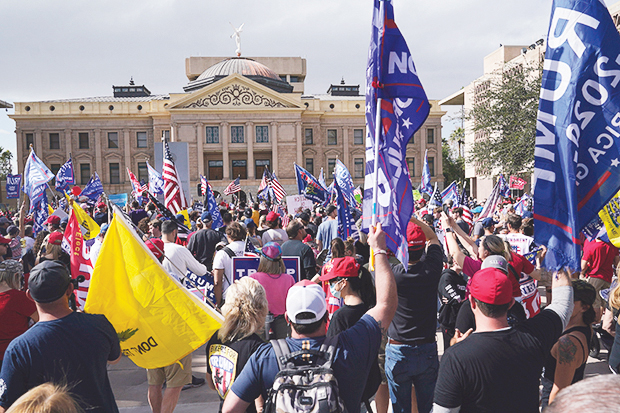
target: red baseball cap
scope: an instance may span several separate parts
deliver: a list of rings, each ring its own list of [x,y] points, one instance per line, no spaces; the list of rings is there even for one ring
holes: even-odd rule
[[[407,228],[407,235],[408,247],[411,249],[415,249],[424,248],[426,241],[426,237],[424,233],[419,226],[412,222],[409,222]]]
[[[11,239],[0,235],[0,244],[9,244],[11,241]]]
[[[54,231],[49,235],[48,239],[48,243],[51,244],[57,245],[61,245],[63,237],[63,233],[58,231]]]
[[[343,278],[347,278],[358,277],[359,273],[360,265],[356,261],[354,257],[344,257],[340,258],[334,258],[332,261],[332,268],[324,275],[319,278],[320,281],[328,281],[339,277]]]
[[[50,224],[50,223],[54,225],[60,225],[61,221],[60,217],[55,215],[52,215],[48,217],[48,218],[45,222],[45,224]]]
[[[513,298],[513,289],[512,284],[505,272],[493,267],[489,267],[476,272],[472,278],[469,287],[470,294],[476,299],[487,304],[500,305],[510,303]]]
[[[148,240],[147,239],[146,244],[147,246],[157,259],[161,259],[163,257],[164,245],[163,241],[161,239],[157,238],[152,238]]]
[[[267,214],[266,219],[268,221],[276,221],[280,216],[278,213],[271,211]]]

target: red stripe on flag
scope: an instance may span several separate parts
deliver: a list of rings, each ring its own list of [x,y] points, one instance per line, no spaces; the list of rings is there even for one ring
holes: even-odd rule
[[[534,213],[534,218],[536,219],[557,227],[568,233],[571,236],[573,243],[577,244],[581,244],[581,242],[573,236],[572,231],[572,229],[566,225],[558,221],[538,214]]]
[[[592,188],[591,189],[585,197],[579,202],[578,207],[578,211],[582,209],[582,208],[590,199],[600,188],[611,175],[610,171],[606,171],[601,178],[597,181],[596,185]]]

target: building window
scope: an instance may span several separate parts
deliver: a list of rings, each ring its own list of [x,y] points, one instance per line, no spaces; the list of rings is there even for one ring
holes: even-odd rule
[[[245,160],[232,160],[232,177],[235,178],[239,176],[241,180],[242,179],[247,179],[247,161]]]
[[[120,164],[118,163],[110,163],[109,165],[110,177],[110,183],[113,184],[120,184]]]
[[[267,126],[256,126],[256,143],[268,143],[269,141],[269,127]]]
[[[265,169],[266,166],[268,168],[266,169],[271,169],[270,162],[270,160],[266,159],[260,160],[262,159],[256,159],[255,162],[255,177],[257,178],[262,177],[262,175]]]
[[[364,143],[364,129],[354,129],[354,145],[363,145]]]
[[[299,82],[299,77],[297,76],[291,75],[290,78],[290,82]]]
[[[145,162],[139,162],[138,165],[138,177],[137,175],[138,180],[142,183],[142,182],[146,183],[149,182],[148,172],[147,163]]]
[[[333,173],[335,168],[336,162],[336,158],[329,158],[328,161],[327,175],[324,179],[329,180],[333,178]]]
[[[50,167],[51,171],[54,176],[54,178],[51,182],[50,185],[55,185],[55,176],[59,170],[61,166],[60,164],[51,164]]]
[[[434,129],[427,129],[427,143],[430,144],[434,144],[435,140],[434,133]]]
[[[79,149],[89,149],[89,134],[87,133],[80,133],[78,134],[79,140]]]
[[[137,135],[137,147],[140,148],[147,148],[147,142],[148,144],[147,137],[147,132],[137,132],[136,137]]]
[[[212,160],[208,161],[208,179],[211,180],[222,180],[223,178],[223,161],[219,160]]]
[[[34,147],[34,134],[32,133],[27,133],[25,134],[26,140],[26,151],[28,151],[31,145]]]
[[[107,133],[108,141],[108,148],[117,148],[119,147],[118,136],[118,132],[109,132]]]
[[[430,173],[431,176],[435,176],[435,161],[434,157],[428,157],[428,165]]]
[[[312,145],[313,143],[313,129],[307,128],[309,129],[305,129],[305,144],[308,145]]]
[[[357,178],[362,178],[364,177],[365,169],[364,158],[355,158],[354,161],[354,177]]]
[[[312,158],[306,158],[305,163],[305,168],[310,174],[314,175],[314,159]]]
[[[51,149],[60,149],[60,134],[58,133],[49,133],[50,150]]]
[[[90,179],[91,174],[90,173],[90,164],[80,164],[80,184],[82,185],[86,185]]]
[[[337,130],[335,129],[328,129],[327,132],[328,141],[328,145],[337,145]]]
[[[231,143],[244,143],[244,126],[231,126]]]
[[[206,129],[206,143],[209,144],[219,144],[219,126],[207,126]]]
[[[409,171],[410,177],[414,177],[415,175],[415,158],[411,157],[406,159]]]

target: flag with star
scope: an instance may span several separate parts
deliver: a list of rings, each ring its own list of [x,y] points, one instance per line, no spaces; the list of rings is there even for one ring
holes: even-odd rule
[[[367,233],[375,215],[386,233],[387,246],[406,267],[408,263],[408,250],[406,236],[407,225],[413,212],[413,198],[411,181],[406,161],[406,147],[412,136],[426,120],[430,110],[429,102],[417,74],[411,53],[404,38],[395,23],[392,2],[388,0],[374,0],[374,7],[367,73],[366,96],[366,120],[370,146],[366,148],[367,157],[363,209],[363,230]],[[377,201],[375,204],[373,193],[377,183]],[[377,118],[379,123],[378,133],[375,137]],[[375,160],[375,146],[378,146],[378,156]]]

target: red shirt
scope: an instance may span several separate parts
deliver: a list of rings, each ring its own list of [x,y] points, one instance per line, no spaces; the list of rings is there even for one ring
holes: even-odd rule
[[[612,266],[615,258],[619,253],[619,249],[611,244],[600,241],[590,241],[586,240],[584,244],[582,261],[583,259],[589,263],[589,267],[585,275],[590,277],[603,279],[605,281],[610,283],[613,275],[613,270]]]
[[[5,292],[0,293],[0,320],[3,320],[0,324],[0,360],[3,359],[5,351],[12,340],[25,332],[28,328],[29,317],[37,310],[34,302],[27,297],[25,292],[12,289]]]
[[[532,273],[535,269],[534,265],[523,256],[518,254],[514,252],[511,252],[511,257],[512,261],[510,263],[518,274],[523,273],[528,274]]]

